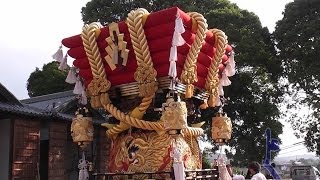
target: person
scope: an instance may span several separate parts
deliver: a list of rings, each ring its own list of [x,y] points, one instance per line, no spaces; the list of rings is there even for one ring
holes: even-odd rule
[[[232,179],[233,180],[245,180],[244,176],[240,175],[233,174],[233,170],[231,164],[227,164],[226,167],[228,172]]]
[[[249,170],[248,168],[245,178],[246,179],[251,179],[252,175],[250,171]]]
[[[261,167],[259,163],[255,161],[254,161],[250,163],[249,163],[248,167],[248,171],[250,171],[251,176],[252,174],[251,180],[266,180],[266,178],[260,171]]]

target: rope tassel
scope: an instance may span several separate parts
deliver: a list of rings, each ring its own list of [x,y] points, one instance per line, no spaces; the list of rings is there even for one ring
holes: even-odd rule
[[[209,107],[215,107],[217,99],[216,96],[215,96],[212,94],[211,94],[208,100],[208,102],[207,102]]]

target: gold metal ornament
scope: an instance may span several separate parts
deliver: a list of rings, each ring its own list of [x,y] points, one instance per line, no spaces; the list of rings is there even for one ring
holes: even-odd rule
[[[71,135],[73,139],[73,142],[77,143],[82,149],[87,147],[87,145],[91,143],[93,140],[93,126],[92,117],[85,117],[81,114],[79,113],[78,112],[76,116],[73,120],[71,126]]]
[[[219,145],[224,145],[227,141],[231,139],[232,127],[231,119],[225,114],[221,113],[217,113],[217,115],[216,116],[212,118],[212,127],[211,131],[212,135],[212,139]]]
[[[164,126],[166,130],[176,130],[183,129],[187,127],[187,110],[186,103],[182,101],[178,102],[173,100],[175,99],[172,98],[168,98],[170,99],[167,99],[166,103],[163,103],[163,112],[161,117],[160,120],[164,122]]]

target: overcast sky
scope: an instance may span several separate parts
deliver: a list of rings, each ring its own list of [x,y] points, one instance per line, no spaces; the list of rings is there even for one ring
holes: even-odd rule
[[[62,39],[80,33],[82,28],[81,9],[89,0],[56,0],[52,1],[44,0],[11,0],[9,1],[0,1],[0,21],[2,25],[0,29],[0,82],[19,99],[23,99],[28,98],[26,87],[26,83],[30,73],[34,71],[36,67],[40,68],[46,63],[52,61],[51,56],[58,48]],[[263,26],[267,26],[272,33],[274,29],[276,21],[280,20],[286,3],[293,1],[291,0],[231,0],[231,2],[237,3],[240,8],[253,12],[259,16]],[[280,137],[284,142],[283,146],[290,145],[300,140],[293,138],[291,127],[285,126],[285,134]],[[295,154],[305,153],[305,150],[292,152]],[[285,155],[290,155],[293,153],[288,153]],[[68,63],[71,64],[71,58]]]

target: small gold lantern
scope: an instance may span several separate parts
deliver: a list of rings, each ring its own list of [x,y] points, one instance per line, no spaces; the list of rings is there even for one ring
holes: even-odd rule
[[[182,101],[176,101],[172,98],[168,98],[166,102],[167,103],[163,103],[163,110],[162,115],[160,119],[164,122],[165,129],[169,131],[174,130],[178,130],[183,129],[187,127],[187,110],[186,103]]]
[[[217,113],[215,117],[212,118],[212,127],[211,131],[213,140],[219,145],[224,145],[227,141],[231,139],[232,127],[231,119],[224,113]]]
[[[87,117],[83,115],[88,114],[88,110],[85,108],[81,109],[80,109],[76,112],[76,116],[73,120],[71,126],[71,135],[73,139],[73,142],[77,143],[82,149],[86,148],[88,144],[93,141],[93,124],[92,117]],[[80,111],[85,111],[81,113],[80,112]]]

